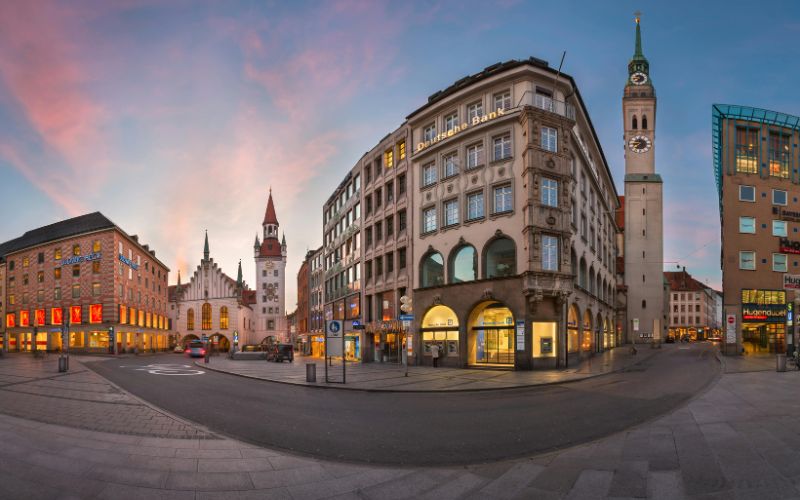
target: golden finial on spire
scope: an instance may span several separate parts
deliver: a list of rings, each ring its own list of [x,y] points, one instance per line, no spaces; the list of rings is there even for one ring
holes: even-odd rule
[[[635,22],[638,24],[640,23],[641,13],[641,12],[637,10],[634,14],[635,18]]]

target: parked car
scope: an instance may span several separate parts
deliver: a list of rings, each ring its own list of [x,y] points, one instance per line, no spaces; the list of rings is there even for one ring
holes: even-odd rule
[[[675,341],[675,337],[672,335],[668,335],[665,341],[665,343],[674,343]]]
[[[185,349],[184,348],[182,345],[179,344],[175,346],[173,350],[174,353],[183,353]]]
[[[275,344],[271,349],[267,351],[267,361],[281,362],[287,359],[289,362],[293,362],[293,345],[289,344]]]
[[[189,357],[204,357],[206,352],[205,347],[202,341],[191,341],[186,347],[185,351]]]

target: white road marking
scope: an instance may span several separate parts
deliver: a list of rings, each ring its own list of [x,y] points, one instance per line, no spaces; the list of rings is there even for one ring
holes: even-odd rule
[[[181,364],[149,364],[151,365],[139,366],[121,365],[120,368],[132,368],[139,371],[145,371],[151,374],[160,375],[176,375],[180,376],[193,375],[201,375],[205,373],[205,371],[196,369],[189,365]]]

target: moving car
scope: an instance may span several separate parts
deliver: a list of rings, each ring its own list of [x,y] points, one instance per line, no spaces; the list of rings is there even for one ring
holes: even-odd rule
[[[185,351],[189,357],[205,357],[205,347],[202,341],[191,341],[186,347]]]

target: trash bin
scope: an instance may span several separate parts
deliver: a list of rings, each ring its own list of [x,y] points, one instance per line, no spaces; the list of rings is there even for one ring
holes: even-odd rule
[[[786,370],[786,354],[784,353],[778,353],[776,356],[776,371],[779,372],[785,372]]]
[[[314,363],[309,363],[307,364],[306,365],[306,381],[309,382],[316,382],[316,364]]]
[[[58,358],[58,370],[61,374],[62,373],[67,371],[67,364],[66,359],[63,355]]]

